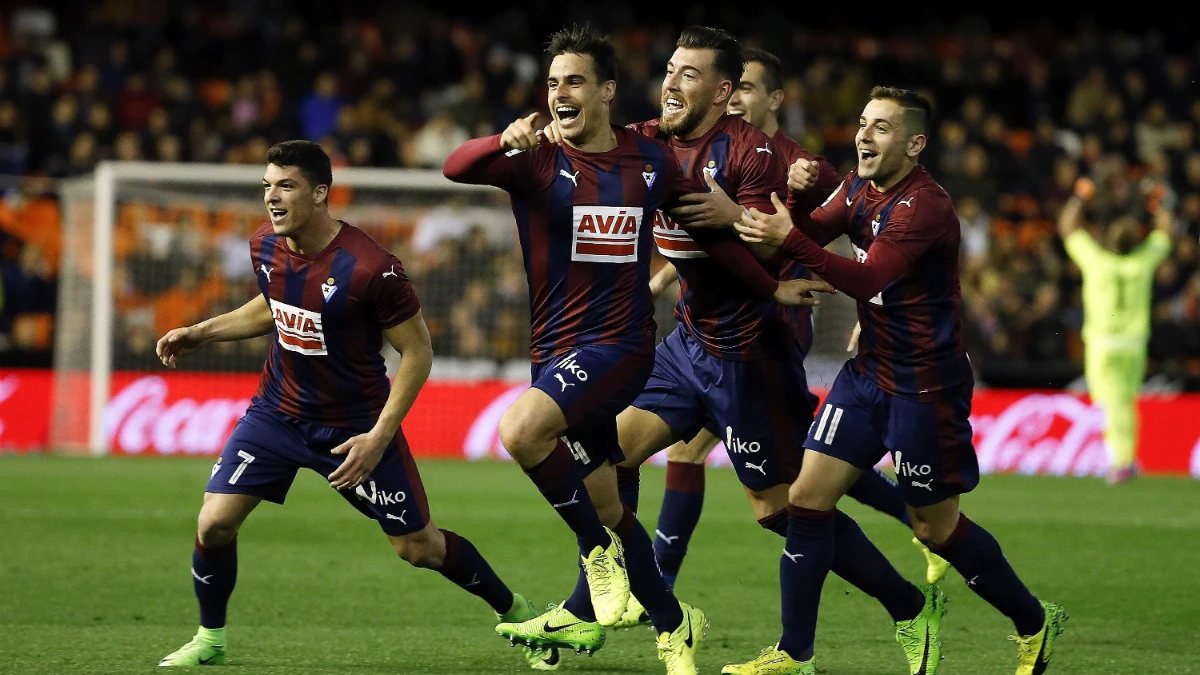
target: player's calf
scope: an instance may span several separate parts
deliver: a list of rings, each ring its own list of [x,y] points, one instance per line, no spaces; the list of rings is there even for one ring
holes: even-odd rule
[[[398,556],[415,567],[430,569],[437,569],[443,566],[447,551],[447,543],[444,533],[430,523],[424,529],[410,534],[394,536],[388,536]]]

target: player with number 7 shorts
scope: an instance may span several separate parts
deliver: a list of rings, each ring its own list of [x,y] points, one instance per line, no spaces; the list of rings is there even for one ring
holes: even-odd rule
[[[433,570],[490,605],[500,621],[523,620],[534,614],[531,601],[509,590],[467,538],[433,525],[425,491],[400,425],[430,373],[433,351],[418,300],[399,260],[360,229],[329,216],[328,199],[332,178],[330,159],[318,144],[297,140],[282,143],[268,150],[262,197],[270,217],[250,239],[250,260],[261,292],[240,308],[192,326],[171,330],[157,342],[157,352],[164,365],[174,368],[179,358],[205,344],[273,336],[259,389],[228,440],[210,475],[199,516],[190,576],[200,609],[200,628],[193,640],[161,660],[159,666],[217,665],[226,662],[226,609],[238,575],[237,536],[241,524],[263,500],[282,504],[299,468],[310,468],[328,479],[330,486],[364,515],[377,521],[398,555],[414,566]],[[556,650],[526,649],[524,655],[531,668],[554,670],[559,658]],[[394,381],[389,383],[381,351],[384,338],[402,355]]]

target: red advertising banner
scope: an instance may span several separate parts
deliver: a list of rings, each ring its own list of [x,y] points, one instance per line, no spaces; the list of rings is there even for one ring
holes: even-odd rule
[[[113,455],[216,455],[249,403],[258,383],[257,374],[147,373],[121,372],[112,377],[113,395],[105,415],[105,429]],[[1103,439],[1104,413],[1085,398],[1056,391],[976,390],[972,418],[981,468],[986,472],[1010,472],[1062,475],[1103,475],[1108,464]],[[509,457],[499,442],[497,427],[502,413],[528,385],[491,380],[474,382],[432,381],[425,386],[403,427],[416,456],[476,459]],[[1200,393],[1169,396],[1144,396],[1140,401],[1139,460],[1147,473],[1200,476]],[[41,449],[48,445],[53,374],[50,370],[0,370],[0,450],[20,452]],[[729,464],[725,452],[713,452],[709,461],[716,466]]]

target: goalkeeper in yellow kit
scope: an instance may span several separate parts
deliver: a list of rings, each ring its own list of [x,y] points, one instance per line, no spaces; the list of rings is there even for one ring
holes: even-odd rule
[[[1170,253],[1172,245],[1170,234],[1171,218],[1168,208],[1160,203],[1162,190],[1158,188],[1146,203],[1154,221],[1154,230],[1139,245],[1136,223],[1127,218],[1117,219],[1107,227],[1103,248],[1079,223],[1085,202],[1094,196],[1094,187],[1089,179],[1080,179],[1059,218],[1058,229],[1068,254],[1082,271],[1084,317],[1082,334],[1085,350],[1085,374],[1091,398],[1104,409],[1106,418],[1104,437],[1110,453],[1109,484],[1124,482],[1134,476],[1137,429],[1136,397],[1144,378],[1151,313],[1152,288],[1155,269]]]

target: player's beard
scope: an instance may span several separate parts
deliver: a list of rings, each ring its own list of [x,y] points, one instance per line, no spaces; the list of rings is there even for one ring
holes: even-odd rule
[[[698,126],[703,118],[703,111],[698,107],[683,99],[684,109],[668,120],[664,112],[660,117],[660,129],[670,135],[678,137],[686,136]]]

